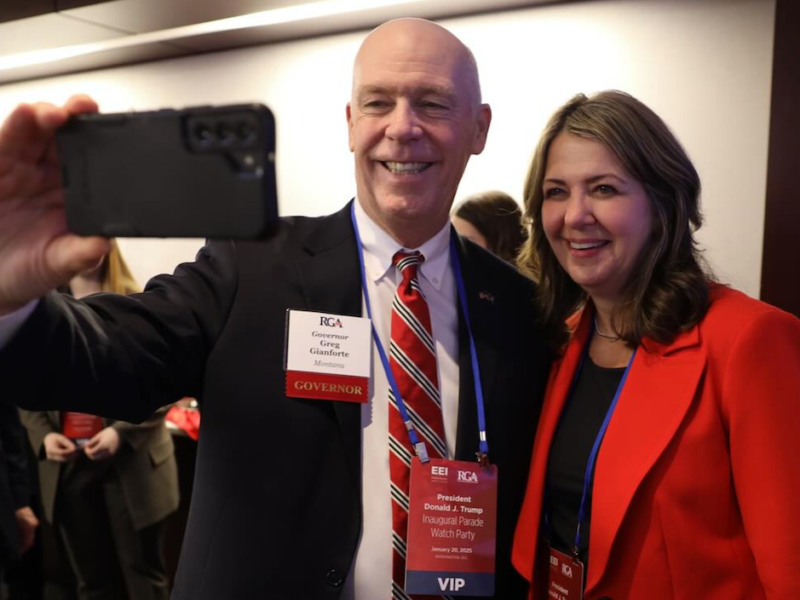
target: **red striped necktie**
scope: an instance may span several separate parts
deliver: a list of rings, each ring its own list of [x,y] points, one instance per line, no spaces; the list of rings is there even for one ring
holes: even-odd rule
[[[394,255],[393,263],[403,276],[393,301],[391,323],[390,364],[398,388],[413,426],[431,457],[447,457],[438,378],[435,345],[433,339],[429,308],[422,294],[417,277],[419,267],[425,258],[418,252],[412,253],[401,251]],[[389,392],[389,439],[393,532],[393,565],[392,600],[406,600],[411,598],[404,590],[407,529],[409,501],[410,458],[415,454],[391,388]],[[428,597],[414,595],[415,599]]]

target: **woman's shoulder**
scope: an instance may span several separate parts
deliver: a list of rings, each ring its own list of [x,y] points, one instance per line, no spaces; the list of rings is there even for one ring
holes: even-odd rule
[[[737,323],[746,322],[769,313],[783,314],[790,318],[795,318],[780,309],[765,302],[755,299],[740,291],[722,284],[713,284],[710,289],[710,301],[708,310],[703,323]]]
[[[726,339],[733,341],[744,335],[749,336],[762,337],[775,330],[782,330],[794,338],[800,331],[800,319],[770,304],[753,298],[742,292],[723,285],[715,284],[710,288],[710,303],[707,313],[699,325],[701,336],[705,341]]]

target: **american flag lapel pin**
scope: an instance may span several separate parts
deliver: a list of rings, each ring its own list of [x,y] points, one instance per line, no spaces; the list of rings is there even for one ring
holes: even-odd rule
[[[495,300],[495,299],[492,293],[488,291],[480,291],[478,295],[479,299],[481,300],[485,300],[493,304],[494,304]]]

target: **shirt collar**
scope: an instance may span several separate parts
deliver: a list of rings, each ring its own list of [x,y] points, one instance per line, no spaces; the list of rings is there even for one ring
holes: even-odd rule
[[[355,204],[355,216],[363,248],[366,276],[376,283],[386,275],[392,267],[392,260],[395,253],[403,248],[399,243],[373,221],[363,209],[356,197]],[[418,248],[404,248],[411,251],[418,250],[426,258],[420,268],[420,274],[437,290],[441,289],[444,274],[449,264],[450,243],[450,222],[448,221],[437,233]]]

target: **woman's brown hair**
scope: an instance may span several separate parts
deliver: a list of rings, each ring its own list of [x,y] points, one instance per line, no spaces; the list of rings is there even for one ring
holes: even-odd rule
[[[708,283],[712,278],[692,233],[703,224],[699,205],[700,179],[688,155],[663,121],[648,107],[630,95],[619,91],[604,91],[590,97],[580,94],[572,98],[551,117],[538,144],[527,175],[524,194],[525,218],[531,223],[531,235],[523,247],[518,262],[520,269],[538,281],[543,321],[558,345],[562,346],[569,337],[564,321],[585,303],[587,295],[569,276],[560,265],[545,236],[540,216],[543,202],[543,183],[550,146],[555,138],[563,132],[600,142],[614,154],[623,169],[643,185],[652,206],[653,228],[650,241],[645,247],[631,278],[622,290],[622,299],[612,315],[612,325],[620,337],[633,348],[646,338],[662,343],[670,343],[678,333],[695,325],[706,312],[709,301]]]
[[[105,292],[111,292],[121,294],[132,294],[142,291],[137,283],[122,255],[116,240],[111,240],[111,249],[104,259],[102,267],[101,289]]]
[[[472,224],[486,239],[489,251],[508,262],[515,264],[517,255],[527,236],[522,220],[522,212],[516,201],[509,195],[501,191],[487,191],[470,196],[455,208],[454,215]]]

